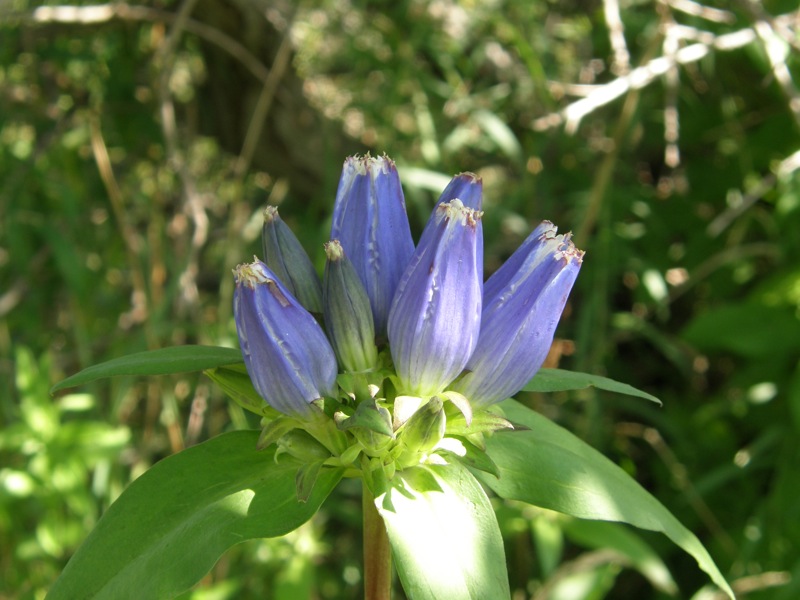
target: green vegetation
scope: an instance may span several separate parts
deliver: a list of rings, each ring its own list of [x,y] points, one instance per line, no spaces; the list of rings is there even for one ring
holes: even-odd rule
[[[19,0],[0,4],[0,598],[42,598],[100,515],[129,483],[157,461],[223,432],[257,427],[257,419],[223,396],[208,378],[196,374],[106,379],[49,396],[51,384],[83,368],[134,352],[186,344],[237,346],[231,304],[235,263],[260,252],[261,210],[275,203],[320,269],[342,158],[353,152],[389,153],[400,167],[414,234],[418,237],[433,202],[452,174],[470,169],[484,178],[486,272],[493,272],[542,218],[554,221],[588,253],[547,366],[596,373],[653,393],[664,406],[590,387],[572,392],[524,392],[518,398],[594,446],[632,475],[702,541],[740,597],[789,599],[800,596],[800,517],[796,498],[800,483],[800,218],[800,15],[794,2],[578,1],[404,2],[202,2],[41,6]],[[708,582],[692,559],[664,538],[610,523],[582,521],[510,501],[496,503],[509,565],[511,593],[538,598],[689,598]],[[358,598],[361,594],[360,489],[345,482],[312,521],[285,537],[245,542],[228,551],[187,598]]]

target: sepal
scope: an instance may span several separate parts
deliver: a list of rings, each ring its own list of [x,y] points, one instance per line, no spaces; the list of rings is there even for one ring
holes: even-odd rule
[[[438,396],[434,396],[411,416],[398,433],[399,442],[410,452],[422,454],[430,451],[439,443],[445,434],[446,418],[442,400]]]
[[[333,416],[337,426],[341,431],[348,431],[353,434],[369,456],[378,456],[390,444],[394,437],[390,412],[385,408],[377,404],[374,398],[359,403],[355,411],[350,416],[343,411],[338,412]]]
[[[436,451],[443,452],[448,456],[461,463],[468,468],[478,470],[499,477],[499,470],[497,466],[485,450],[473,444],[465,438],[461,437],[448,437],[444,437]]]

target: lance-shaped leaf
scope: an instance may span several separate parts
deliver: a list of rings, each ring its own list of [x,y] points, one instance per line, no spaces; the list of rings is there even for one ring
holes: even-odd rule
[[[386,525],[397,570],[405,592],[412,600],[508,600],[510,594],[502,539],[492,506],[480,485],[466,468],[457,463],[448,465],[421,467],[407,470],[392,479],[388,491],[376,498],[375,504]]]
[[[551,392],[584,389],[590,387],[641,398],[646,399],[661,405],[662,403],[657,397],[624,383],[613,380],[609,378],[593,374],[557,369],[540,369],[532,380],[523,387],[523,391],[540,392]]]
[[[100,379],[119,376],[147,376],[199,371],[242,362],[241,351],[232,348],[194,345],[184,345],[134,353],[91,366],[55,384],[50,390],[51,394],[61,390],[85,384]]]
[[[299,463],[286,457],[275,463],[273,448],[260,452],[256,450],[258,431],[240,431],[228,433],[164,459],[131,484],[106,512],[50,590],[49,600],[84,598],[116,600],[175,597],[204,577],[225,550],[236,544],[249,539],[284,535],[301,525],[313,515],[341,478],[342,470],[326,468],[318,472],[313,490],[305,503],[298,502],[296,480]]]
[[[481,319],[482,275],[482,256],[478,253],[481,236],[481,213],[465,207],[458,199],[438,206],[435,228],[425,244],[419,245],[399,285],[390,313],[388,330],[391,353],[398,376],[403,387],[402,393],[430,396],[444,389],[464,368],[477,343]]]
[[[480,478],[502,498],[521,501],[584,519],[624,522],[637,527],[662,533],[695,558],[698,564],[730,598],[734,597],[729,585],[698,538],[675,518],[670,511],[619,467],[574,435],[535,412],[514,401],[506,401],[501,406],[510,420],[527,426],[529,430],[497,433],[487,440],[487,452],[499,470],[499,477],[479,474]]]

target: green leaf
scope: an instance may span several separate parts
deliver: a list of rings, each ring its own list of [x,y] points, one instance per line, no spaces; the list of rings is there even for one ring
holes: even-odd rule
[[[665,564],[650,546],[632,530],[616,523],[578,519],[570,519],[564,523],[564,528],[569,538],[581,545],[598,549],[615,550],[627,559],[632,567],[639,571],[655,587],[665,593],[673,596],[677,594],[678,588]]]
[[[524,152],[515,134],[502,118],[488,110],[475,110],[472,116],[475,121],[478,125],[502,152],[510,159],[516,161],[521,161]]]
[[[661,405],[662,403],[657,397],[626,384],[601,376],[585,373],[556,369],[548,369],[544,368],[539,370],[533,379],[524,387],[522,391],[537,392],[550,392],[583,389],[590,387],[595,387],[599,389],[646,399]]]
[[[794,311],[781,307],[764,306],[753,303],[741,303],[716,307],[714,310],[702,313],[693,319],[682,332],[682,337],[702,351],[709,352],[729,351],[748,358],[757,358],[781,356],[796,353],[800,342],[800,323]]]
[[[281,417],[282,413],[268,405],[255,389],[243,363],[239,363],[205,370],[204,374],[217,384],[226,395],[244,409],[256,414],[273,420]]]
[[[655,498],[619,467],[574,435],[535,412],[510,399],[501,405],[511,420],[526,425],[530,430],[497,433],[487,441],[487,452],[500,470],[500,477],[478,476],[502,498],[518,500],[584,519],[624,522],[640,528],[663,533],[697,560],[698,564],[724,592],[733,598],[731,589],[705,548],[695,535],[687,529]]]
[[[418,467],[398,475],[391,481],[389,490],[376,498],[376,505],[386,525],[397,570],[406,593],[411,600],[509,599],[510,594],[502,539],[493,509],[480,484],[462,465],[455,463],[443,466]]]
[[[341,478],[342,470],[325,468],[319,473],[313,491],[305,504],[297,501],[295,478],[299,464],[288,458],[275,463],[273,450],[256,451],[257,431],[238,431],[225,434],[164,459],[131,484],[103,516],[50,590],[49,600],[80,598],[109,599],[170,598],[189,588],[203,577],[227,548],[248,539],[283,535],[298,527],[313,515]]]
[[[186,345],[136,353],[121,357],[89,367],[59,382],[50,389],[51,394],[60,390],[81,385],[95,380],[117,376],[138,376],[161,375],[185,372],[201,371],[212,368],[242,362],[241,352],[236,349],[210,346]]]

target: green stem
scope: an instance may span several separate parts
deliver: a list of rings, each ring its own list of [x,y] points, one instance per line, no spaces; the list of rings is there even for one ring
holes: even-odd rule
[[[385,525],[374,504],[374,497],[365,482],[362,486],[363,525],[364,581],[365,590],[364,594],[365,600],[390,600],[391,596],[392,574],[391,551],[388,537]]]

